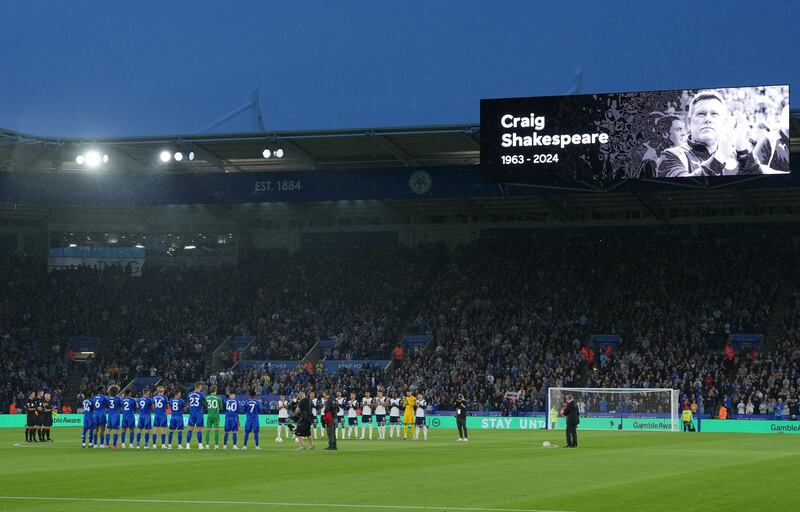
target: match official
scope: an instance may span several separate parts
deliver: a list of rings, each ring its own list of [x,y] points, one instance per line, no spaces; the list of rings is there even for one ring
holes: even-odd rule
[[[467,421],[467,404],[463,394],[459,394],[456,404],[456,421],[459,434],[458,442],[468,442]]]
[[[567,403],[564,409],[563,416],[566,417],[566,448],[577,448],[577,427],[580,422],[578,408],[574,401],[572,395],[566,395]]]

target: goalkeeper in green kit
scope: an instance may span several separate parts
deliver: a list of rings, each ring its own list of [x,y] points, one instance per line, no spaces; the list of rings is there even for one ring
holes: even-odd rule
[[[217,385],[211,385],[209,391],[211,392],[205,398],[207,413],[207,423],[206,430],[207,434],[206,439],[206,448],[208,450],[212,431],[214,435],[214,449],[219,449],[220,421],[219,411],[222,404],[222,398],[217,395]]]

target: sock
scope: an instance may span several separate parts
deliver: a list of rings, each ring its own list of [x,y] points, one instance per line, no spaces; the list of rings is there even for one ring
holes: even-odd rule
[[[254,432],[254,438],[255,446],[258,447],[259,445],[259,434],[258,432]]]
[[[114,433],[113,436],[113,446],[117,446],[118,444],[118,439],[119,435],[116,433]]]
[[[193,435],[193,431],[191,428],[187,433],[187,444],[191,444],[191,440]]]
[[[233,444],[236,445],[237,443],[238,434],[239,433],[235,432],[232,434],[233,440]]]
[[[129,443],[132,445],[134,441],[134,432],[135,431],[131,430],[129,436]],[[137,445],[138,443],[138,438],[137,440]]]
[[[214,444],[217,445],[219,444],[219,431],[220,430],[216,429],[214,431]]]
[[[142,436],[141,432],[138,432],[136,436],[136,445],[139,446],[141,442],[141,438]],[[147,442],[148,440],[146,436],[145,441],[145,445],[149,444]]]
[[[318,437],[318,432],[316,426],[313,431],[314,440],[315,439],[319,438]]]
[[[30,430],[26,428],[25,431],[25,441],[28,442],[30,437]]]
[[[198,431],[197,435],[198,445],[202,445],[202,431]]]
[[[178,431],[178,445],[181,445],[182,443],[183,435],[183,431]]]
[[[144,444],[146,447],[149,443],[149,439],[150,435],[149,432],[146,432],[145,435],[145,440]],[[138,445],[138,441],[137,439],[137,443]]]
[[[172,431],[170,431],[168,437],[168,444],[171,445],[172,445],[172,443],[174,432]],[[162,441],[163,439],[163,434],[162,436]]]
[[[165,445],[166,443],[166,434],[164,433],[161,434],[161,439],[162,445]],[[170,435],[170,443],[171,441],[171,433]]]
[[[369,429],[369,439],[373,439],[373,428],[372,424],[370,424]]]
[[[105,444],[106,446],[110,445],[111,435],[109,434],[105,434]]]
[[[244,435],[244,446],[247,446],[248,441],[250,432],[248,431],[246,431]]]
[[[223,446],[227,446],[228,442],[229,433],[227,432],[224,433],[223,442]]]
[[[404,438],[407,437],[408,430],[408,426],[405,422],[403,425],[403,436]]]
[[[424,440],[427,440],[428,436],[428,430],[427,426],[424,426],[423,429]]]

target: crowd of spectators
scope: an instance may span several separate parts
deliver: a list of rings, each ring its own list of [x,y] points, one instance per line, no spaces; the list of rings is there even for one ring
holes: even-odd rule
[[[0,364],[0,398],[5,410],[24,390],[44,386],[63,390],[67,370],[63,347],[70,335],[99,336],[97,357],[70,370],[83,372],[79,393],[114,381],[123,385],[136,376],[154,377],[171,386],[203,379],[244,392],[254,387],[261,394],[290,394],[302,387],[356,389],[383,387],[388,392],[414,386],[436,407],[450,408],[459,392],[467,395],[475,409],[506,412],[544,410],[548,386],[677,388],[701,412],[715,412],[723,403],[736,414],[740,402],[757,413],[775,414],[782,406],[788,415],[796,407],[800,382],[800,315],[796,302],[780,333],[771,333],[774,349],[727,355],[724,348],[729,333],[766,331],[778,295],[790,284],[798,289],[797,248],[776,240],[638,240],[531,242],[481,241],[450,250],[440,247],[386,247],[257,252],[242,258],[236,267],[145,267],[142,277],[131,277],[121,271],[81,269],[48,273],[34,264],[16,261],[4,266],[0,334],[4,354],[13,354]],[[227,336],[253,336],[255,340],[236,359],[301,359],[320,338],[335,340],[326,359],[389,359],[403,332],[431,333],[435,339],[426,351],[412,350],[391,368],[327,374],[322,365],[277,371],[270,368],[231,372],[229,358],[222,372],[211,369],[211,353]],[[618,334],[621,342],[610,350],[590,343],[590,334]]]

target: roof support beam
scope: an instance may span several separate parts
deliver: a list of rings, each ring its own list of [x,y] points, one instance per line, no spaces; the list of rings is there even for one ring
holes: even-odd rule
[[[406,166],[418,166],[419,164],[416,160],[412,158],[400,148],[383,135],[377,133],[373,130],[367,134],[382,148],[391,154]]]

